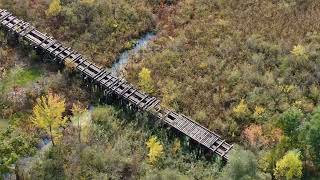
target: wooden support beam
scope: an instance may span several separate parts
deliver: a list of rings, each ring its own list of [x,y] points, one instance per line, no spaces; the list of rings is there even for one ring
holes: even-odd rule
[[[11,15],[11,13],[7,12],[7,14],[0,18],[0,22],[1,22],[5,19]]]
[[[123,90],[120,94],[121,96],[125,94],[127,92],[133,88],[133,86],[129,84],[129,86]]]
[[[16,17],[14,16],[10,16],[8,21],[7,21],[1,24],[6,25],[12,21],[16,19]],[[10,20],[10,18],[11,18],[11,19]]]
[[[96,81],[100,82],[102,79],[111,74],[110,73],[110,72],[103,71],[105,72],[101,75],[99,75],[101,76],[97,78]]]
[[[26,24],[25,22],[21,20],[20,22],[15,25],[12,29],[14,30],[12,31],[19,32],[17,30]]]
[[[126,81],[122,80],[121,81],[117,86],[112,87],[112,90],[115,91],[122,85],[126,83]]]
[[[50,38],[51,37],[46,36],[41,42],[39,45],[40,48],[42,44]]]
[[[28,28],[27,28],[22,32],[20,34],[23,38],[25,36],[33,30],[36,29],[32,26],[28,26]]]
[[[163,121],[164,121],[167,116],[168,118],[168,115],[172,112],[168,111],[164,116],[162,116],[160,120]]]
[[[18,19],[16,19],[17,22],[11,26],[11,30],[14,31],[15,27],[21,23],[22,22],[24,22]]]
[[[73,52],[73,50],[71,49],[67,50],[70,52],[65,54],[68,54],[63,58],[61,58],[61,61],[63,61],[70,56]],[[65,50],[64,49],[64,51],[65,51]]]
[[[111,90],[114,85],[120,82],[121,81],[117,78],[115,78],[115,79],[112,83],[107,86],[109,90],[110,89]]]
[[[148,108],[149,104],[152,104],[155,100],[156,102],[156,98],[155,97],[151,97],[141,108],[143,108],[143,110],[146,110]]]
[[[149,106],[146,110],[149,111],[160,103],[160,100],[157,99],[157,100],[153,102],[153,104]]]
[[[132,95],[137,91],[137,89],[133,89],[133,91],[129,94],[126,96],[124,93],[124,97],[127,98],[128,98]]]
[[[82,63],[86,61],[86,58],[79,58],[81,59],[79,63],[77,64],[76,68],[78,68]],[[81,60],[82,60],[82,61],[81,62]]]
[[[221,140],[221,141],[216,147],[211,150],[214,152],[216,152],[219,148],[225,141],[226,140]]]
[[[97,74],[96,75],[93,79],[96,80],[101,76],[105,74],[106,71],[104,70],[102,70]]]
[[[53,52],[61,46],[63,45],[59,43],[56,43],[57,41],[53,39],[51,39],[51,42],[50,42],[42,49],[46,50],[50,48],[51,46],[55,44],[56,46],[57,44],[57,47],[50,51],[49,50],[50,53]]]
[[[54,51],[52,51],[53,55],[58,58],[60,57],[58,57],[59,55],[60,54],[66,50],[68,48],[66,47],[60,46],[62,47],[59,47],[63,49],[61,50],[56,54],[54,54]],[[56,49],[56,51],[57,51],[57,50]]]
[[[80,53],[79,55],[76,51],[73,53],[77,53],[76,57],[72,59],[72,62],[75,63],[78,59],[82,57]]]
[[[21,32],[25,30],[30,27],[30,24],[28,23],[24,23],[24,24],[21,28],[16,31],[17,33],[21,35]]]
[[[229,148],[226,149],[222,155],[223,156],[225,156],[233,147],[233,145],[230,145]]]

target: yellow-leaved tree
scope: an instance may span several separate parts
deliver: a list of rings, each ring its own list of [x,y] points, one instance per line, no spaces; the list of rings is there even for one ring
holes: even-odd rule
[[[274,176],[275,174],[276,179],[285,179],[289,180],[296,179],[300,179],[302,175],[302,163],[300,159],[300,153],[297,151],[288,151],[285,156],[276,163],[276,167],[274,171],[275,171]]]
[[[157,137],[153,136],[148,140],[148,142],[146,144],[149,150],[148,157],[150,159],[148,159],[151,164],[155,164],[159,158],[163,155],[163,147],[157,139]]]
[[[67,118],[62,116],[62,114],[65,110],[65,102],[64,98],[61,97],[50,92],[49,92],[47,96],[43,96],[37,99],[37,104],[34,106],[32,120],[35,125],[40,128],[45,130],[46,132],[50,134],[53,146],[54,144],[55,146],[55,140],[60,138],[62,133],[60,128],[65,125],[66,121]]]
[[[241,99],[240,103],[235,107],[234,106],[233,111],[237,117],[241,117],[246,115],[250,112],[248,108],[248,106],[245,101],[244,99]]]
[[[144,68],[140,71],[139,76],[139,86],[147,93],[152,93],[154,92],[153,81],[151,77],[151,71],[149,69],[145,68]]]
[[[52,0],[47,11],[46,10],[46,15],[50,17],[55,16],[56,16],[60,13],[61,9],[62,9],[60,0]]]

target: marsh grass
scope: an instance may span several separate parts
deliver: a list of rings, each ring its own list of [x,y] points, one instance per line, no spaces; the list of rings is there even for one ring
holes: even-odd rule
[[[1,80],[0,81],[0,92],[3,94],[16,87],[22,87],[26,86],[31,82],[38,80],[41,77],[42,71],[36,68],[27,68],[17,67],[12,69],[11,69],[7,75]]]

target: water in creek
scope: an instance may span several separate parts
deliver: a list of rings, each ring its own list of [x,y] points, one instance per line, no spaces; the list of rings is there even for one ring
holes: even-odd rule
[[[111,71],[112,74],[116,75],[120,75],[121,70],[124,68],[129,61],[131,56],[137,53],[142,49],[146,47],[150,41],[154,39],[156,35],[155,33],[149,32],[139,39],[136,42],[133,48],[129,50],[127,50],[120,54],[119,58],[117,60],[112,66],[112,67],[107,69],[107,71]],[[47,151],[51,146],[51,141],[49,137],[42,137],[37,147],[39,151],[38,150],[38,154],[42,152]],[[7,120],[0,119],[0,130],[5,129],[8,125],[8,124]],[[88,109],[90,113],[91,114],[94,108],[94,106],[93,105],[89,105]],[[28,162],[33,162],[29,160],[32,158],[31,157],[24,159]],[[9,176],[13,174],[7,174],[3,177],[11,177]],[[0,177],[1,179],[1,174]]]
[[[124,51],[125,52],[121,53],[119,57],[115,63],[114,63],[109,71],[111,71],[111,73],[115,75],[119,75],[120,71],[124,68],[129,61],[131,55],[133,55],[139,52],[139,50],[140,50],[146,47],[150,41],[154,39],[156,35],[152,32],[149,32],[139,39],[137,41],[135,45],[132,49]]]

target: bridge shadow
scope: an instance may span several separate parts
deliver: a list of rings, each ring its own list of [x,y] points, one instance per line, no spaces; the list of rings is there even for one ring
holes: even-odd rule
[[[175,139],[179,139],[183,148],[181,148],[183,154],[190,154],[197,159],[202,159],[211,162],[216,162],[221,161],[221,157],[217,156],[210,150],[184,134],[180,131],[160,120],[152,114],[148,112],[143,112],[134,106],[130,105],[128,101],[120,98],[112,94],[105,95],[100,89],[92,85],[93,82],[83,76],[75,71],[70,70],[66,70],[65,65],[57,63],[53,58],[53,57],[42,51],[31,46],[27,42],[16,36],[10,33],[5,33],[8,39],[8,44],[16,49],[23,55],[35,58],[34,63],[39,64],[42,62],[49,64],[45,69],[52,71],[64,71],[69,75],[65,77],[70,81],[77,81],[82,80],[80,85],[88,94],[88,101],[95,106],[106,104],[107,105],[112,105],[119,112],[118,117],[122,120],[124,125],[133,124],[137,128],[142,128],[149,136],[156,135],[160,139],[167,144],[172,144]]]

